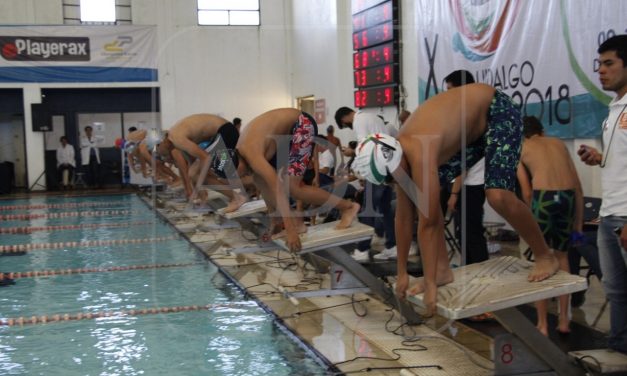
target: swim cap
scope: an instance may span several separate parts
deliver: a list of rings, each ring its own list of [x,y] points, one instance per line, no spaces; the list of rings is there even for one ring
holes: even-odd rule
[[[125,147],[125,140],[122,138],[117,138],[115,141],[115,147],[119,149],[121,149]]]
[[[147,146],[149,150],[153,150],[155,146],[156,146],[160,143],[162,139],[161,132],[155,128],[151,128],[147,133],[144,139],[144,141]]]
[[[357,146],[355,159],[352,165],[355,172],[363,178],[375,184],[382,184],[391,178],[390,174],[398,168],[400,164],[402,156],[402,149],[400,144],[395,138],[383,133],[376,133],[366,136]]]

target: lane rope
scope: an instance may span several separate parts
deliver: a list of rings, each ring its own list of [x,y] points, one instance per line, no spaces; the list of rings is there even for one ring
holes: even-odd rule
[[[73,230],[78,229],[101,228],[107,228],[128,227],[154,224],[154,221],[138,221],[136,222],[109,223],[105,223],[68,225],[32,226],[17,226],[0,228],[0,234],[30,234],[34,232],[45,231]]]
[[[243,306],[253,307],[250,302],[242,302],[240,303],[231,303],[200,305],[174,306],[168,307],[156,307],[150,308],[115,311],[83,312],[68,314],[70,313],[36,316],[38,315],[29,316],[23,316],[11,318],[4,318],[0,319],[0,326],[17,326],[63,322],[85,320],[90,320],[102,318],[119,318],[131,316],[185,312],[208,310],[213,310],[223,308],[237,308]]]
[[[113,201],[109,202],[79,202],[69,203],[47,204],[33,204],[11,205],[6,205],[0,206],[0,211],[18,210],[41,209],[73,208],[82,207],[114,206],[117,205],[126,205],[129,203],[125,201]]]
[[[118,245],[129,244],[137,244],[155,242],[160,242],[178,239],[178,235],[173,235],[169,236],[148,238],[124,239],[104,240],[94,240],[75,242],[56,242],[34,243],[11,245],[0,245],[0,254],[7,253],[21,253],[34,250],[61,249],[79,247],[86,247]]]
[[[0,220],[8,221],[9,220],[26,220],[44,218],[54,218],[77,217],[94,217],[116,215],[122,215],[135,214],[139,212],[136,210],[106,210],[102,211],[78,211],[54,213],[38,213],[20,214],[16,214],[0,215]]]
[[[194,262],[192,263],[155,264],[119,266],[104,268],[81,268],[71,269],[49,270],[42,270],[18,272],[4,272],[4,276],[13,279],[33,278],[53,276],[79,274],[94,273],[109,272],[122,271],[139,270],[156,269],[180,267],[185,267],[197,265],[204,265],[206,262]]]

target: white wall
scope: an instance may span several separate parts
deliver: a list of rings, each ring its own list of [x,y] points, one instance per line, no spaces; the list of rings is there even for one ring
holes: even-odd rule
[[[262,0],[261,5],[261,27],[235,27],[197,26],[196,0],[132,0],[133,24],[158,25],[158,42],[159,50],[158,63],[161,92],[162,122],[164,128],[169,128],[179,119],[193,113],[205,112],[218,114],[228,119],[238,116],[246,123],[255,116],[272,108],[293,106],[288,63],[289,53],[287,49],[289,30],[285,27],[286,7],[292,2],[280,0]]]

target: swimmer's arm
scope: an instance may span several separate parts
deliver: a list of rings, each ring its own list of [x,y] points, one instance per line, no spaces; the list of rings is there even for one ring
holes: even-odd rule
[[[395,232],[397,243],[397,248],[398,252],[397,257],[397,272],[399,276],[403,276],[407,275],[407,265],[409,250],[413,235],[414,215],[415,206],[414,205],[399,184],[396,184],[397,201],[395,219]]]
[[[274,200],[276,204],[276,208],[282,217],[286,232],[293,235],[296,234],[296,226],[292,220],[292,217],[290,212],[289,203],[286,193],[283,188],[283,184],[279,180],[276,171],[262,155],[256,156],[245,152],[241,155],[246,161],[250,169],[263,180],[267,188],[271,190],[274,195]],[[300,250],[300,243],[297,249],[292,249],[292,251],[296,251]]]
[[[533,192],[531,182],[528,174],[522,162],[518,164],[517,175],[519,185],[520,183],[522,197],[527,206],[531,206],[532,196]]]
[[[437,276],[438,255],[442,253],[446,254],[444,230],[444,221],[442,211],[439,203],[440,189],[437,160],[433,155],[423,165],[420,163],[414,163],[411,170],[414,183],[418,190],[418,240],[424,267],[423,270],[425,285],[435,284]],[[429,168],[425,177],[423,174],[423,168]]]
[[[127,161],[128,165],[135,173],[139,173],[141,170],[142,169],[138,169],[136,165],[134,156],[134,152],[132,152],[127,154]]]
[[[139,157],[141,170],[143,177],[147,178],[149,176],[147,168],[149,163],[151,164],[152,162],[152,157],[145,146],[142,144],[138,147],[138,151]]]
[[[208,158],[208,154],[202,149],[198,145],[187,138],[183,137],[179,137],[176,135],[169,134],[168,137],[176,149],[181,150],[185,152],[189,155],[201,161],[201,167],[205,163]]]
[[[182,179],[187,197],[190,198],[193,192],[191,182],[189,176],[188,169],[188,165],[181,151],[177,149],[172,149],[171,154],[175,165],[179,171],[179,175]]]

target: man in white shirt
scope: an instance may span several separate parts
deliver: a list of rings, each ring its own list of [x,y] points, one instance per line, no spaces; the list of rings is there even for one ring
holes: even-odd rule
[[[87,165],[87,184],[92,188],[97,186],[101,187],[102,183],[100,173],[100,158],[98,145],[102,144],[105,139],[101,136],[93,136],[93,128],[87,125],[84,129],[85,133],[81,138],[81,162],[84,169]]]
[[[622,34],[608,39],[598,47],[599,59],[598,73],[603,89],[615,92],[616,96],[609,104],[609,115],[602,126],[603,149],[601,152],[591,146],[581,145],[578,154],[583,162],[592,166],[599,165],[601,169],[602,189],[602,205],[600,211],[601,218],[597,238],[604,290],[610,305],[610,329],[608,342],[609,348],[627,354],[627,173],[627,82],[627,34]]]
[[[377,261],[397,258],[396,239],[394,225],[395,210],[392,205],[395,195],[392,185],[376,185],[366,182],[363,196],[362,211],[359,217],[360,222],[374,227],[376,233],[379,238],[385,237],[385,249],[374,257]],[[385,133],[394,137],[398,134],[398,130],[386,124],[382,118],[374,114],[360,111],[356,112],[348,107],[340,107],[335,114],[335,121],[340,129],[347,127],[355,131],[358,141],[373,133]],[[352,255],[355,260],[365,262],[369,260],[370,241],[366,240],[359,243]],[[383,219],[377,223],[376,219]]]
[[[72,180],[74,170],[76,166],[75,158],[75,154],[74,147],[68,143],[68,140],[66,136],[62,136],[60,139],[61,146],[56,150],[57,166],[58,173],[61,178],[61,185],[62,189],[66,189],[69,187]]]

